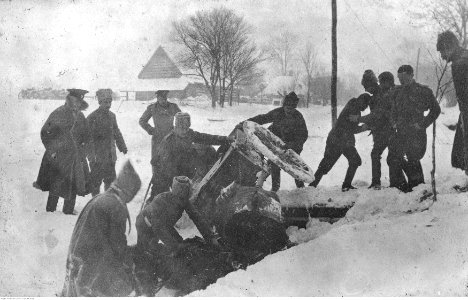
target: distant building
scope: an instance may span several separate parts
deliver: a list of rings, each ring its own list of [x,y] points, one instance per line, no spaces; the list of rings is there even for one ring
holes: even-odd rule
[[[121,91],[127,99],[132,99],[142,101],[147,101],[155,98],[155,92],[158,90],[169,90],[170,92],[169,97],[182,98],[186,98],[186,88],[192,84],[196,83],[197,80],[188,76],[184,75],[162,47],[160,45],[143,68],[138,75],[137,79],[130,83],[126,83],[126,91]]]

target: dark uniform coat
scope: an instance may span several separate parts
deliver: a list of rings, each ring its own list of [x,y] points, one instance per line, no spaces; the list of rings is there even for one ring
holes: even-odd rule
[[[172,132],[165,137],[161,142],[159,146],[156,154],[152,159],[151,163],[155,168],[154,181],[155,195],[168,190],[172,182],[173,177],[178,176],[186,176],[192,179],[196,174],[198,164],[199,164],[197,152],[194,147],[194,143],[209,145],[220,145],[229,142],[225,136],[213,135],[202,133],[189,129],[186,137],[181,137]]]
[[[390,120],[392,99],[391,94],[395,92],[391,89],[384,92],[382,90],[372,96],[370,101],[369,106],[371,113],[365,116],[359,117],[359,122],[367,124],[371,129],[373,135],[385,134],[388,135],[392,130]]]
[[[468,162],[468,50],[463,49],[459,49],[455,54],[452,60],[452,75],[460,111],[460,114],[455,135],[452,152],[452,166],[459,169],[467,170]]]
[[[327,144],[332,144],[344,147],[348,146],[355,147],[355,134],[361,132],[358,123],[350,121],[349,118],[352,115],[356,115],[361,116],[361,112],[360,108],[357,104],[358,98],[353,98],[347,103],[341,112],[338,117],[335,125],[329,133],[327,140]],[[359,95],[359,98],[367,98],[370,100],[371,96],[366,93]]]
[[[389,144],[389,150],[387,161],[389,166],[391,183],[389,185],[399,187],[407,183],[403,173],[404,169],[408,179],[408,184],[410,188],[424,182],[424,177],[422,167],[420,161],[424,156],[427,148],[427,138],[426,129],[436,120],[440,113],[441,109],[430,88],[413,81],[412,83],[406,86],[399,86],[394,89],[391,118],[392,127],[396,130],[390,139]],[[417,124],[423,129],[416,129],[413,124]],[[426,117],[424,114],[428,109],[430,111]]]
[[[373,137],[373,148],[371,152],[372,168],[372,185],[381,185],[381,156],[384,150],[388,147],[390,138],[393,134],[393,129],[390,122],[392,93],[394,93],[393,88],[385,92],[381,90],[379,92],[372,95],[369,105],[371,113],[360,118],[359,122],[366,124],[370,127]]]
[[[80,296],[105,296],[109,297],[118,296],[128,296],[133,290],[132,285],[131,272],[133,264],[131,256],[127,246],[126,232],[126,222],[129,217],[127,206],[112,188],[93,198],[83,209],[79,216],[73,231],[68,252],[66,269],[66,277],[62,295],[67,297]]]
[[[186,211],[188,215],[202,235],[208,241],[213,237],[213,233],[192,204],[187,200],[183,201],[178,199],[170,192],[166,192],[158,195],[148,204],[145,207],[142,212],[138,215],[136,224],[138,232],[138,244],[145,249],[151,239],[159,240],[172,249],[176,249],[183,239],[174,227],[177,222],[181,217],[183,212]]]
[[[355,147],[355,139],[354,134],[361,132],[361,126],[359,126],[357,122],[353,122],[349,119],[351,115],[361,115],[361,108],[358,103],[363,100],[367,103],[369,102],[371,96],[367,93],[359,95],[359,98],[353,98],[347,103],[339,115],[337,121],[328,135],[324,155],[315,174],[316,181],[312,184],[316,186],[322,177],[330,171],[342,154],[347,158],[349,164],[343,185],[343,187],[351,186],[351,184],[357,169],[362,163],[361,159]]]
[[[406,86],[397,87],[394,92],[393,97],[391,119],[392,125],[397,131],[397,136],[400,136],[405,145],[399,144],[406,149],[405,152],[409,159],[419,160],[424,156],[427,145],[427,140],[426,129],[436,120],[440,113],[441,109],[430,88],[413,81],[412,83]],[[413,127],[415,123],[419,124],[421,131]],[[428,116],[424,116],[424,112],[429,110]]]
[[[115,167],[115,163],[117,159],[116,152],[116,145],[120,152],[127,153],[127,148],[122,135],[118,127],[115,114],[107,109],[98,108],[87,117],[90,135],[89,144],[87,148],[87,156],[91,166],[92,184],[94,188],[99,187],[103,178],[108,185],[116,178]]]
[[[428,127],[436,120],[440,113],[440,107],[432,91],[429,87],[413,81],[412,83],[406,86],[398,86],[394,91],[391,119],[393,126],[398,130],[412,130],[412,125],[418,123],[421,127],[426,128]],[[429,113],[426,117],[423,113],[429,109]]]
[[[88,150],[88,158],[92,161],[106,163],[110,162],[114,163],[117,159],[116,152],[116,144],[119,152],[126,152],[127,148],[120,130],[117,124],[116,117],[114,113],[106,109],[98,108],[87,117],[90,135],[90,138]]]
[[[88,129],[87,122],[82,112],[74,113],[72,109],[67,105],[63,105],[53,111],[41,129],[41,140],[46,149],[41,165],[36,183],[44,191],[48,191],[53,195],[68,198],[72,195],[77,194],[83,196],[89,192],[87,185],[89,174],[89,169],[86,159],[85,148],[88,141]]]
[[[176,103],[168,102],[166,107],[157,102],[149,105],[139,120],[140,126],[152,136],[152,158],[154,158],[157,151],[157,147],[162,140],[173,128],[174,117],[176,113],[181,111]],[[153,128],[148,122],[152,117],[154,126]]]
[[[304,143],[305,143],[308,137],[308,132],[306,124],[302,115],[299,111],[294,110],[291,116],[287,116],[283,107],[279,107],[265,114],[258,115],[247,120],[255,122],[261,125],[271,123],[271,124],[268,128],[271,132],[277,136],[285,143],[288,148],[294,150],[298,155],[302,152]],[[274,164],[270,164],[271,168],[272,182],[272,190],[275,191],[279,190],[280,186],[280,175],[281,169]],[[296,187],[303,187],[303,182],[296,180],[295,179]]]
[[[271,123],[271,124],[268,128],[271,132],[277,136],[291,149],[299,154],[303,151],[303,146],[308,137],[308,130],[304,119],[302,115],[299,111],[295,110],[291,117],[286,116],[283,106],[273,110],[265,114],[261,114],[247,120],[255,122],[261,125]]]

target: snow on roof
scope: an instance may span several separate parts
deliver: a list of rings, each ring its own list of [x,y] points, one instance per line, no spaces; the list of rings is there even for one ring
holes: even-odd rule
[[[138,76],[139,79],[156,79],[179,78],[182,76],[182,73],[163,48],[159,46],[150,59],[141,71]]]

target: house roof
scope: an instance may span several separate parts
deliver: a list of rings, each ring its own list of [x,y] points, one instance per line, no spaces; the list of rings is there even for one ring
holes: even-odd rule
[[[179,69],[171,59],[163,48],[160,45],[138,75],[138,79],[160,79],[175,78],[179,78],[183,75]]]

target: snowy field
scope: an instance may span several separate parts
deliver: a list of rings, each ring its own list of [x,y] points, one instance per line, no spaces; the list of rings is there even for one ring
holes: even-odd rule
[[[230,274],[205,290],[192,293],[193,296],[457,296],[468,295],[468,194],[456,194],[451,188],[454,184],[462,184],[464,180],[463,172],[450,168],[450,152],[454,133],[440,124],[456,122],[458,115],[458,108],[445,109],[438,120],[437,159],[438,202],[426,201],[419,202],[419,198],[430,185],[422,185],[410,194],[403,194],[394,189],[370,192],[367,188],[370,182],[372,137],[365,133],[357,135],[357,147],[364,164],[358,169],[354,183],[360,189],[343,194],[340,189],[347,165],[346,159],[341,158],[331,172],[324,177],[318,189],[308,188],[297,190],[291,177],[283,173],[280,196],[293,202],[308,203],[319,195],[356,203],[343,219],[332,225],[315,221],[309,222],[307,229],[287,228],[291,239],[302,244],[269,256],[257,264]],[[45,213],[47,194],[33,188],[44,150],[40,140],[40,129],[47,116],[64,101],[52,101],[1,99],[0,126],[2,141],[0,145],[0,256],[0,296],[53,296],[61,291],[65,274],[65,260],[70,237],[77,217],[61,214],[62,201],[58,205],[58,212]],[[128,205],[134,223],[151,176],[150,159],[150,137],[137,123],[147,104],[139,102],[125,102],[117,112],[118,102],[112,107],[129,150],[127,157],[131,158],[142,179],[143,185],[135,200]],[[267,112],[274,107],[244,104],[213,110],[206,101],[195,105],[185,105],[180,108],[192,115],[192,129],[214,134],[227,135],[237,123],[259,113]],[[301,156],[315,171],[322,157],[327,134],[331,127],[330,107],[313,106],[302,110],[309,129],[309,137]],[[428,151],[422,161],[426,180],[430,182],[431,157],[430,144],[433,138],[428,138]],[[388,186],[388,171],[385,152],[382,161],[383,186]],[[186,237],[195,234],[196,230],[187,222],[180,222]],[[91,197],[77,197],[76,211],[80,211]],[[129,244],[136,243],[136,231],[133,225],[128,238]],[[45,239],[56,238],[58,243],[52,247],[46,245]],[[85,112],[86,116],[98,106],[94,101]],[[119,153],[118,170],[126,156]],[[161,291],[160,295],[171,295],[171,291]],[[223,119],[223,122],[212,122],[207,119]],[[269,190],[270,182],[268,178],[265,188]]]

